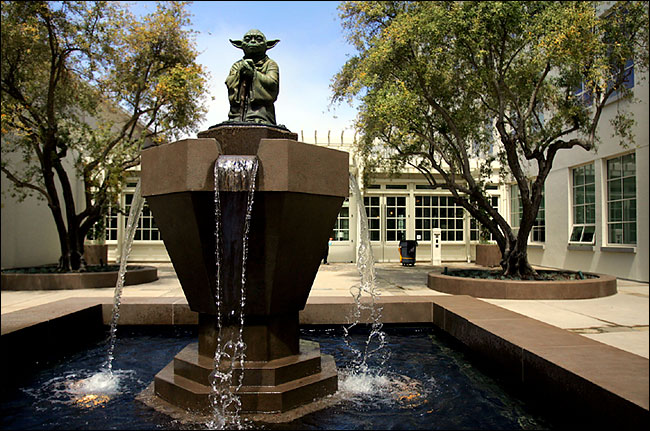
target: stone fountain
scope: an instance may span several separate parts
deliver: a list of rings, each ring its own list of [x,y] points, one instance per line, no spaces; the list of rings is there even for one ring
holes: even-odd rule
[[[146,197],[191,310],[198,312],[199,328],[198,342],[188,345],[162,370],[155,376],[154,385],[156,396],[177,407],[198,412],[210,411],[211,374],[214,370],[215,351],[219,348],[217,334],[234,334],[241,329],[246,347],[244,364],[233,371],[242,378],[240,387],[230,386],[241,403],[241,413],[271,413],[286,412],[334,393],[339,385],[333,357],[321,354],[318,343],[299,340],[299,312],[305,305],[338,213],[348,192],[348,153],[297,142],[297,135],[276,124],[272,104],[263,109],[250,100],[251,94],[274,93],[267,88],[247,94],[242,72],[240,81],[226,85],[239,85],[240,98],[231,98],[231,120],[199,133],[197,139],[187,139],[142,150],[142,195]],[[240,252],[241,244],[230,239],[238,228],[230,210],[223,213],[221,224],[227,240],[220,241],[223,271],[217,277],[215,250],[215,164],[221,156],[255,157],[259,164],[248,234],[248,251],[244,292],[240,292],[241,280],[229,266],[238,266],[237,259],[227,259]],[[228,312],[244,293],[245,297],[243,329],[230,317]],[[241,200],[241,190],[218,189],[222,205]],[[222,319],[214,297],[219,291],[225,313]],[[256,61],[256,73],[264,73]],[[268,116],[260,122],[260,114]]]

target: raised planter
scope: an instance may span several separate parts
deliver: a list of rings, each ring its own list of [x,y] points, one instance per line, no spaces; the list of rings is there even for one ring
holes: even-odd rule
[[[117,281],[118,271],[111,271],[108,272],[53,273],[37,274],[6,273],[2,273],[1,278],[1,290],[53,290],[115,287]],[[157,268],[145,266],[138,266],[131,269],[127,269],[125,280],[125,285],[135,285],[154,281],[158,279],[157,274]]]
[[[104,244],[84,244],[84,258],[87,265],[106,265],[108,262],[108,245]]]
[[[434,290],[455,295],[468,295],[479,298],[500,299],[585,299],[609,296],[617,293],[616,278],[608,275],[594,274],[588,274],[596,277],[581,280],[541,281],[487,279],[473,278],[435,273],[428,273],[428,287]]]
[[[498,245],[494,244],[476,244],[476,256],[475,263],[482,266],[489,267],[499,266],[501,259],[501,253]]]

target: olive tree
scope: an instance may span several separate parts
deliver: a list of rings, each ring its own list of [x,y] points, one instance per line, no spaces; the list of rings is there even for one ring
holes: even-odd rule
[[[644,2],[616,2],[607,12],[595,2],[508,1],[504,2],[406,2],[383,1],[379,2],[343,2],[339,8],[343,26],[356,51],[333,79],[333,103],[359,98],[360,104],[357,126],[362,134],[358,150],[364,161],[366,176],[379,169],[395,172],[407,165],[417,168],[434,188],[449,190],[455,202],[463,207],[490,232],[501,250],[504,275],[530,277],[536,276],[527,259],[527,240],[540,206],[544,183],[558,154],[563,150],[578,147],[590,152],[598,145],[597,129],[604,107],[612,97],[634,97],[625,86],[631,69],[625,66],[631,59],[639,77],[648,67],[648,4]],[[496,166],[518,186],[522,207],[518,231],[490,205],[485,189],[489,176]],[[632,140],[633,117],[622,109],[612,122],[623,145]],[[585,91],[577,95],[578,87]]]
[[[207,74],[197,62],[197,53],[184,2],[159,3],[154,12],[136,18],[122,2],[6,2],[2,1],[2,24],[1,57],[2,173],[13,185],[12,194],[19,199],[35,196],[46,201],[55,223],[61,250],[60,269],[66,271],[84,268],[83,251],[84,239],[93,225],[104,218],[110,206],[114,207],[126,179],[126,170],[139,165],[139,154],[144,142],[163,142],[194,128],[205,114],[204,101]],[[75,185],[80,180],[83,185],[83,198],[75,200]]]

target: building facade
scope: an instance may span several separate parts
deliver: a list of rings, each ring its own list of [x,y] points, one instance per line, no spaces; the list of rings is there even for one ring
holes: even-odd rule
[[[649,278],[649,173],[648,78],[635,73],[630,83],[636,100],[612,99],[603,112],[598,133],[601,141],[596,151],[588,152],[580,148],[560,151],[545,184],[545,196],[529,240],[528,253],[531,264],[548,267],[610,274],[622,278],[648,282]],[[360,238],[359,201],[363,202],[367,214],[369,235],[375,259],[379,262],[399,262],[399,240],[417,240],[417,262],[431,262],[431,233],[433,228],[441,229],[442,261],[474,261],[479,227],[463,208],[456,206],[446,191],[432,189],[416,170],[405,170],[395,177],[376,175],[369,184],[362,184],[360,196],[353,191],[344,203],[333,230],[328,260],[332,262],[355,262]],[[7,192],[8,180],[2,175],[2,268],[48,264],[58,261],[59,253],[55,226],[46,204],[32,200],[17,204]],[[145,204],[129,260],[135,262],[161,262],[170,261],[150,211]],[[359,181],[360,162],[355,153],[355,131],[320,131],[299,132],[299,141],[349,152],[350,174]],[[516,228],[520,211],[517,187],[499,181],[498,166],[494,170],[491,184],[487,188],[493,205]],[[614,139],[610,121],[623,105],[633,111],[636,120],[634,145],[624,148]],[[118,251],[124,239],[126,216],[113,211],[107,221],[106,242],[109,246],[109,261],[119,261]],[[119,203],[127,214],[139,176],[139,170],[135,168]],[[80,197],[83,190],[80,183],[76,190]]]
[[[531,264],[553,268],[605,273],[632,280],[649,281],[649,242],[648,133],[648,81],[637,73],[631,83],[636,102],[613,98],[604,110],[599,129],[600,142],[596,151],[588,152],[580,148],[562,151],[557,157],[545,184],[544,197],[535,225],[529,237],[528,253]],[[431,228],[441,228],[442,261],[472,262],[475,258],[475,248],[479,241],[479,226],[463,208],[456,205],[445,191],[433,189],[416,170],[405,170],[396,176],[378,175],[368,184],[361,184],[361,197],[353,191],[344,203],[333,230],[328,260],[332,262],[355,262],[360,236],[358,201],[362,200],[366,211],[369,235],[375,260],[379,262],[400,262],[399,243],[401,239],[416,240],[418,244],[416,255],[419,262],[431,262]],[[132,261],[162,261],[169,260],[150,213],[145,206],[132,252]],[[299,134],[299,141],[348,152],[350,156],[350,173],[359,183],[360,162],[355,153],[355,131],[324,130]],[[516,185],[499,182],[498,167],[494,168],[492,183],[486,187],[493,205],[516,229],[521,209]],[[610,120],[625,103],[633,111],[636,120],[634,145],[623,148],[614,137]],[[122,215],[111,220],[108,244],[112,245],[109,258],[116,259],[125,219]],[[123,197],[127,206],[138,175],[134,170],[134,179]]]

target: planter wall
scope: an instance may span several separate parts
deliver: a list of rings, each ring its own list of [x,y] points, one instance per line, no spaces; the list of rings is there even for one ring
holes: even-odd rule
[[[34,274],[2,273],[1,277],[1,290],[53,290],[115,287],[118,275],[118,271],[112,271],[110,272],[92,272],[70,273]],[[158,279],[157,274],[157,268],[153,267],[138,267],[137,269],[127,270],[125,278],[125,285],[135,285],[154,281]]]
[[[84,244],[84,258],[87,265],[106,265],[108,262],[108,245],[104,244]]]
[[[482,266],[489,267],[499,266],[501,259],[501,253],[498,245],[494,244],[476,244],[476,256],[475,263]]]
[[[594,274],[596,278],[580,280],[542,281],[482,279],[440,274],[436,273],[428,273],[428,287],[434,290],[455,295],[468,295],[479,298],[500,299],[585,299],[609,296],[617,293],[616,278],[608,275]]]

